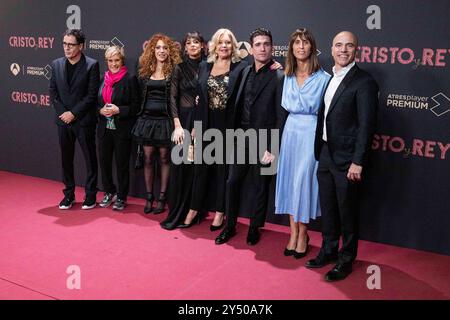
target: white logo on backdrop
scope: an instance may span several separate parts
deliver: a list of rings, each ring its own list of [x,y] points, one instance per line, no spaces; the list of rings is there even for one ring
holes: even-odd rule
[[[16,76],[20,73],[20,66],[16,63],[12,63],[10,67],[10,69],[13,75]]]
[[[238,46],[239,54],[240,58],[243,59],[247,57],[250,53],[251,46],[248,42],[242,41],[240,42],[238,42]]]
[[[439,92],[439,93],[430,98],[437,104],[431,108],[429,109],[438,117],[450,111],[450,100],[446,95],[441,92]]]

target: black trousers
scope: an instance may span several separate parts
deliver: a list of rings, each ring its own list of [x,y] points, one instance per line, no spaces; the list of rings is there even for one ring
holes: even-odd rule
[[[96,196],[97,190],[97,182],[98,174],[96,148],[95,137],[95,126],[81,127],[83,126],[57,126],[62,160],[63,178],[63,182],[65,186],[63,190],[64,196],[74,197],[75,188],[74,169],[73,160],[74,162],[75,147],[75,143],[77,139],[81,148],[85,163],[87,172],[85,183],[85,189],[86,197]]]
[[[254,202],[252,205],[253,209],[250,218],[250,227],[263,227],[265,223],[267,208],[268,193],[271,176],[264,175],[260,175],[262,164],[247,164],[234,164],[230,165],[230,170],[226,185],[226,205],[227,227],[233,228],[236,226],[239,210],[240,202],[247,196],[241,194],[241,188],[246,176],[250,175],[252,185],[251,190],[255,195],[249,195]]]
[[[343,171],[336,166],[331,158],[328,146],[324,144],[321,151],[317,174],[319,186],[319,194],[322,216],[322,232],[323,240],[320,254],[329,255],[339,255],[339,263],[347,263],[352,262],[356,259],[358,243],[358,184],[347,179],[347,170]],[[342,247],[338,253],[339,239],[342,234]]]
[[[129,162],[131,151],[131,138],[116,130],[105,129],[105,132],[103,136],[99,138],[99,157],[103,188],[106,193],[117,193],[118,199],[126,200],[129,192]],[[116,166],[116,171],[118,183],[118,187],[117,189],[113,181],[113,157],[115,158]]]

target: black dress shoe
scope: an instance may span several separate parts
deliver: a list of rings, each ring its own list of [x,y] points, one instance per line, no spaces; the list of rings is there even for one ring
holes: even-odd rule
[[[223,244],[229,241],[236,233],[235,229],[233,228],[226,227],[215,240],[215,243],[218,245]]]
[[[255,245],[259,242],[260,238],[260,233],[258,228],[256,228],[250,227],[247,237],[247,244],[250,245]]]
[[[305,266],[308,268],[321,268],[328,264],[335,262],[337,259],[338,258],[337,255],[320,255],[320,254],[314,259],[312,259],[306,262]]]
[[[294,250],[294,251],[293,255],[295,259],[300,259],[306,256],[308,252],[309,246],[309,239],[310,241],[309,235],[307,235],[306,244],[306,248],[304,252],[298,252]]]
[[[334,268],[328,272],[325,276],[325,280],[329,282],[332,282],[345,279],[352,271],[352,268],[351,263],[337,263]]]
[[[168,230],[173,230],[177,228],[177,226],[172,223],[166,222],[164,221],[160,223],[160,225],[163,229]]]

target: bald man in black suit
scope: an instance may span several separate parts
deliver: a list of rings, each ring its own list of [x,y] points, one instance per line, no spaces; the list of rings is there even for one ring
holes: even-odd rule
[[[346,278],[352,272],[352,265],[357,256],[358,234],[358,193],[359,183],[362,178],[363,169],[366,165],[372,139],[375,130],[378,101],[378,86],[372,76],[358,67],[354,62],[358,44],[356,36],[352,32],[344,31],[337,34],[333,40],[332,53],[335,64],[333,68],[333,77],[328,84],[318,118],[315,142],[315,157],[319,162],[318,173],[320,206],[322,211],[322,232],[323,240],[321,249],[318,256],[305,264],[309,268],[319,268],[337,260],[335,267],[325,275],[325,280],[330,282]],[[342,248],[338,251],[340,235],[343,241]]]

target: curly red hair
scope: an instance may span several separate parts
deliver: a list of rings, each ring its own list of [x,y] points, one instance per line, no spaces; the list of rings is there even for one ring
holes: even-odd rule
[[[157,62],[155,54],[155,48],[158,41],[161,40],[167,45],[169,49],[169,53],[168,58],[165,62],[163,68],[163,73],[166,78],[170,75],[174,67],[181,62],[180,53],[178,47],[172,39],[167,36],[159,33],[154,35],[148,40],[143,52],[139,59],[139,76],[142,78],[149,78],[156,70]]]

